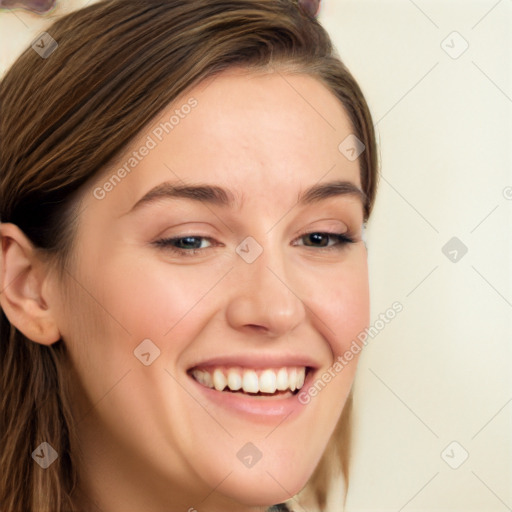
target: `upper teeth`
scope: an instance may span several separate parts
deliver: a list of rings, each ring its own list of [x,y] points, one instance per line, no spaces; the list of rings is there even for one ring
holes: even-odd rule
[[[256,393],[260,392],[271,393],[288,390],[294,391],[301,388],[304,384],[306,369],[305,367],[283,367],[279,369],[266,369],[260,370],[236,368],[194,369],[192,372],[193,377],[200,383],[209,388],[214,388],[218,391],[222,391],[227,387],[233,391],[237,391],[241,389],[245,392],[250,393]]]

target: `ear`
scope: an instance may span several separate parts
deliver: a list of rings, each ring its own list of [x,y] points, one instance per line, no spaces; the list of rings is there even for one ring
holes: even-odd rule
[[[17,226],[11,223],[0,223],[0,242],[1,246],[0,259],[0,305],[10,323],[32,341],[46,345],[50,345],[60,339],[60,334],[54,315],[54,310],[48,302],[47,289],[50,278],[49,271],[39,257],[32,243]]]

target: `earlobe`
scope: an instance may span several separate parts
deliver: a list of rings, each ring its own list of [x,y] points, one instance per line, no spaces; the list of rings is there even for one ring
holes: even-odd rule
[[[38,256],[33,244],[16,225],[9,223],[0,223],[0,304],[9,321],[13,325],[28,338],[35,342],[48,345],[60,340],[60,333],[54,315],[54,309],[48,302],[48,297],[44,297],[45,281],[50,278],[48,270]]]

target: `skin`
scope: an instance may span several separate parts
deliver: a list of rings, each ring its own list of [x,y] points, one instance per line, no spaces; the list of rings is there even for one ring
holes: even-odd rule
[[[11,321],[33,341],[50,345],[62,336],[68,348],[73,368],[74,409],[83,457],[83,493],[105,512],[210,511],[255,511],[290,498],[304,487],[319,461],[338,420],[355,375],[358,355],[309,403],[283,421],[269,418],[256,422],[206,401],[185,372],[193,364],[215,356],[235,354],[308,354],[319,365],[318,374],[325,372],[369,323],[369,293],[366,245],[361,241],[363,204],[353,196],[337,196],[302,207],[296,205],[299,192],[320,182],[342,179],[361,187],[358,161],[348,161],[337,147],[353,130],[340,102],[318,80],[302,74],[245,72],[232,69],[188,91],[164,112],[112,165],[84,187],[74,257],[67,269],[67,282],[60,282],[15,225],[2,224],[2,307]],[[162,199],[127,213],[148,190],[164,181],[214,184],[231,190],[244,201],[233,208],[184,199]],[[93,194],[146,138],[154,127],[193,96],[199,103],[145,158],[100,201]],[[158,238],[202,236],[202,251],[193,256],[179,255],[153,244]],[[332,237],[329,251],[303,233],[342,232],[352,231],[357,243],[341,245]],[[132,352],[147,337],[160,349],[160,356],[149,366],[142,365]],[[249,265],[234,250],[249,235],[263,247],[263,253]],[[235,455],[249,441],[263,453],[260,462],[247,469]]]

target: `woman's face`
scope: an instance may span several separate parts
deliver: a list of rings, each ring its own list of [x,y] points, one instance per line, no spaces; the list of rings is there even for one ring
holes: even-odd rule
[[[72,291],[60,308],[59,326],[78,376],[74,404],[84,458],[84,481],[98,505],[106,511],[165,510],[239,510],[281,502],[302,489],[318,463],[339,418],[354,377],[357,356],[340,372],[332,366],[369,322],[367,252],[361,237],[364,204],[356,194],[340,194],[346,188],[331,183],[343,181],[361,189],[358,160],[347,159],[337,147],[353,132],[347,116],[335,96],[313,77],[283,73],[252,74],[230,71],[198,85],[166,109],[110,167],[83,192],[73,264],[68,269]],[[306,393],[329,368],[333,376],[314,397]],[[343,243],[337,235],[349,232],[356,243]],[[301,398],[290,390],[301,383],[305,371]],[[220,390],[226,385],[242,391]]]

